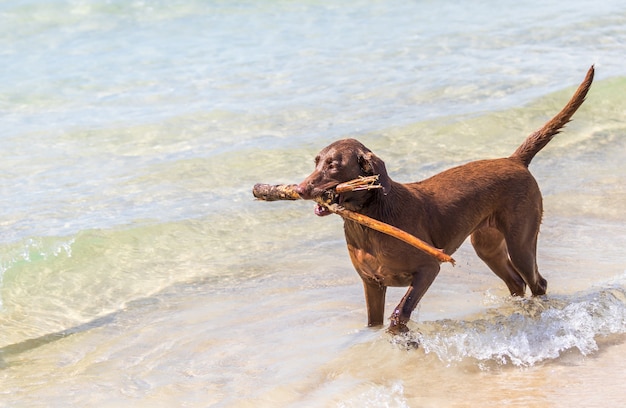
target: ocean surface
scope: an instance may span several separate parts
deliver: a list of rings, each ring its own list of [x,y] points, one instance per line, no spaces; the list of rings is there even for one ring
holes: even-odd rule
[[[282,0],[254,1],[17,0],[0,2],[0,407],[528,407],[615,407],[626,401],[626,6],[623,0],[589,1],[366,1]],[[597,77],[586,101],[567,128],[536,157],[530,167],[544,194],[544,216],[538,254],[539,269],[548,281],[548,295],[540,298],[510,298],[504,284],[479,260],[467,242],[455,255],[457,266],[446,265],[411,318],[409,335],[392,338],[383,328],[367,328],[362,286],[348,259],[340,217],[315,217],[312,202],[259,202],[250,195],[254,183],[298,183],[312,171],[315,154],[337,138],[356,137],[385,160],[390,176],[398,182],[415,181],[471,160],[506,156],[564,105],[593,63]],[[387,315],[403,295],[404,288],[391,288],[387,297]]]

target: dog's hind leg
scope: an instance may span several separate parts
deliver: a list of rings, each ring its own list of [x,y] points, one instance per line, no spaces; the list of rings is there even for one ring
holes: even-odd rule
[[[511,262],[504,237],[501,232],[494,228],[486,226],[483,226],[474,231],[471,236],[471,242],[477,254],[494,273],[504,281],[510,291],[511,295],[524,296],[525,288],[525,282]]]
[[[517,237],[507,240],[507,244],[511,261],[530,289],[533,296],[540,296],[545,294],[547,289],[547,281],[539,273],[536,260],[537,232],[526,239],[521,239]]]
[[[518,213],[525,216],[509,217],[504,218],[509,221],[501,224],[503,233],[511,262],[517,271],[524,280],[530,289],[533,296],[545,295],[547,288],[547,281],[539,274],[536,260],[537,242],[540,226],[542,213],[541,206],[531,204],[523,206],[521,202],[517,209]]]

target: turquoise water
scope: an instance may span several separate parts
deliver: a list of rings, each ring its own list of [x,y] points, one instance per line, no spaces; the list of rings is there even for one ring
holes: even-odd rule
[[[492,1],[456,2],[194,1],[159,2],[77,1],[13,1],[0,4],[0,152],[0,406],[303,406],[449,406],[480,405],[609,406],[622,399],[623,369],[618,363],[626,356],[626,235],[626,100],[626,6],[614,0],[591,5],[578,1],[500,3]],[[356,136],[385,160],[392,179],[410,182],[470,160],[509,155],[523,139],[563,106],[591,64],[596,64],[596,80],[585,104],[564,131],[535,158],[531,168],[544,194],[545,213],[539,245],[539,265],[550,286],[545,300],[508,299],[506,289],[464,245],[455,256],[457,267],[446,266],[414,315],[410,339],[392,339],[382,330],[367,328],[361,284],[348,259],[339,217],[317,218],[309,202],[256,203],[249,192],[255,183],[296,183],[312,171],[314,155],[334,139]],[[387,310],[400,300],[403,289],[389,292]]]

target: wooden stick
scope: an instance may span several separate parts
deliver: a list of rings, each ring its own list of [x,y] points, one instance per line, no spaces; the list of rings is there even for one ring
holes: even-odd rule
[[[360,177],[337,185],[334,190],[338,194],[348,192],[369,190],[382,188],[382,185],[378,184],[379,175],[374,175],[372,176]]]
[[[455,260],[441,250],[434,247],[414,236],[398,228],[374,219],[370,217],[348,210],[336,204],[331,204],[326,200],[328,196],[322,196],[315,201],[326,208],[331,212],[370,228],[394,237],[434,257],[441,262],[449,262],[455,264]],[[287,200],[296,200],[301,199],[300,195],[296,192],[297,184],[281,185],[256,184],[253,188],[253,194],[255,198],[266,201]],[[369,190],[383,187],[377,184],[378,179],[378,175],[373,176],[362,177],[337,185],[334,189],[328,192],[338,194],[347,192]]]
[[[301,199],[296,190],[297,185],[293,184],[283,185],[255,184],[253,188],[253,194],[255,198],[266,201],[289,200],[296,200]],[[334,192],[338,194],[356,191],[361,191],[382,188],[381,184],[377,184],[379,176],[375,175],[373,176],[361,177],[339,184],[334,188]]]
[[[253,188],[253,194],[255,198],[265,201],[288,200],[296,200],[301,199],[300,195],[295,191],[297,185],[293,184],[287,185],[278,185],[260,184],[256,184]]]
[[[335,204],[326,206],[330,212],[340,215],[343,219],[348,219],[370,228],[386,234],[403,241],[424,252],[434,257],[440,262],[449,262],[455,266],[455,260],[440,249],[434,247],[414,236],[398,228],[374,219],[370,217],[348,210]]]

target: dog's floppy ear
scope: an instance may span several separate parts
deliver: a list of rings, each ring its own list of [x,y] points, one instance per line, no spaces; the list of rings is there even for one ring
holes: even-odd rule
[[[389,191],[391,187],[391,181],[387,173],[385,165],[383,161],[373,153],[371,151],[359,156],[359,163],[362,169],[366,175],[380,175],[378,180],[382,187],[383,193],[386,195]]]

